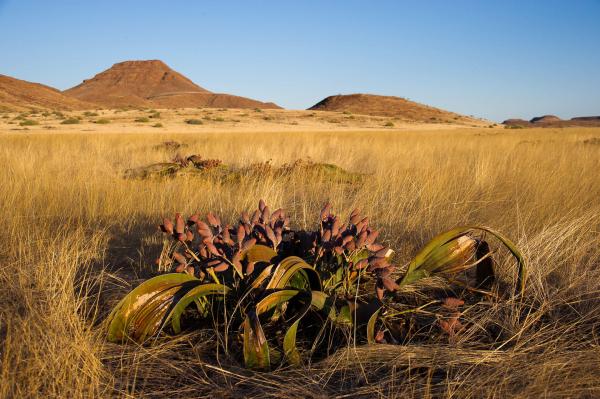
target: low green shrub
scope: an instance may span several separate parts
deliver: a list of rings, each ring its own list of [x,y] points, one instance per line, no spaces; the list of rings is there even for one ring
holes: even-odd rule
[[[39,125],[39,122],[34,120],[28,119],[24,119],[26,120],[22,120],[19,124],[21,126],[32,126]]]

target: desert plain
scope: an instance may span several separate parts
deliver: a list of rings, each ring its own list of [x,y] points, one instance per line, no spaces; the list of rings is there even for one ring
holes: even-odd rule
[[[476,119],[468,123],[412,122],[397,118],[328,111],[263,109],[187,108],[139,108],[131,109],[4,111],[0,114],[0,211],[3,215],[0,233],[0,381],[0,397],[183,397],[479,397],[597,397],[600,393],[600,177],[600,127],[512,128]],[[284,206],[297,228],[313,227],[322,204],[328,201],[339,215],[347,215],[358,206],[380,232],[380,242],[394,249],[399,275],[417,251],[436,234],[457,226],[476,224],[491,226],[512,238],[526,256],[529,271],[524,297],[472,306],[461,315],[465,329],[451,339],[433,325],[426,340],[409,340],[398,345],[364,343],[341,348],[330,356],[305,363],[301,368],[282,366],[268,372],[246,370],[237,358],[214,351],[215,339],[204,331],[193,331],[149,345],[107,343],[105,321],[112,307],[133,287],[160,272],[155,264],[163,239],[157,227],[166,215],[217,212],[224,221],[235,221],[241,211],[253,209],[261,197],[275,208]],[[242,170],[235,180],[199,175],[180,175],[151,178],[128,178],[125,171],[171,160],[196,154]],[[332,164],[361,179],[291,169],[285,174],[243,172],[248,165],[268,164],[274,167],[301,161]],[[497,256],[499,278],[508,286],[514,282],[510,256],[500,251]]]

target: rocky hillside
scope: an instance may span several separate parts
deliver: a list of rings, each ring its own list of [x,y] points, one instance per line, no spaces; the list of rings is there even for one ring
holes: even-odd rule
[[[87,109],[95,107],[93,105],[65,95],[58,90],[38,83],[34,83],[14,78],[4,75],[0,75],[0,109],[13,110],[21,111],[39,108],[48,109],[64,110]]]
[[[333,111],[338,111],[358,114],[391,117],[396,117],[405,121],[427,123],[437,122],[454,123],[482,123],[477,119],[418,103],[400,97],[365,94],[351,94],[349,95],[337,95],[328,97],[308,109],[310,110]]]
[[[168,108],[204,107],[251,108],[280,108],[272,103],[266,103],[251,99],[227,94],[213,93],[197,85],[186,77],[172,69],[160,60],[149,60],[147,61],[127,61],[119,63],[72,88],[65,91],[66,95],[85,101],[111,108],[120,107],[145,107]]]

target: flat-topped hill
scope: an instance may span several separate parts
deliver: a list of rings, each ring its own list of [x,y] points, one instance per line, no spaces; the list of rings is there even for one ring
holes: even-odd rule
[[[475,123],[477,119],[411,101],[400,97],[375,95],[371,94],[352,94],[348,95],[336,95],[328,97],[308,109],[313,110],[350,112],[350,113],[400,118],[404,120],[416,122],[436,122],[434,121],[457,123]]]
[[[276,105],[247,98],[228,94],[213,93],[199,86],[186,77],[159,60],[149,60],[145,61],[127,61],[119,63],[74,87],[64,91],[66,95],[106,107],[125,107],[123,106],[170,108],[203,107],[254,108],[280,108]]]

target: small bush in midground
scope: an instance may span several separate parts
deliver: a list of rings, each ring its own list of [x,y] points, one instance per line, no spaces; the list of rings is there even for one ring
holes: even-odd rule
[[[93,117],[98,116],[98,113],[89,111],[85,111],[87,112],[84,112],[84,116],[89,117]]]
[[[163,124],[161,123],[156,123],[151,126],[154,128],[162,128],[163,126]]]
[[[165,233],[163,248],[157,263],[160,270],[172,272],[149,279],[133,290],[117,304],[108,319],[108,340],[115,342],[145,342],[158,335],[175,334],[191,327],[213,331],[216,350],[237,357],[249,368],[267,370],[280,364],[301,365],[305,358],[324,357],[343,346],[364,343],[401,343],[410,338],[426,340],[429,334],[447,336],[451,341],[471,322],[467,311],[474,306],[490,306],[490,296],[499,299],[494,254],[485,238],[495,238],[507,248],[518,261],[517,294],[523,294],[526,272],[522,255],[510,240],[489,228],[476,226],[456,228],[434,237],[401,272],[394,261],[394,251],[378,242],[379,233],[356,208],[346,219],[334,215],[330,204],[325,204],[312,229],[294,229],[285,209],[272,210],[261,200],[256,211],[242,213],[237,221],[226,225],[215,213],[208,213],[204,221],[195,213],[186,220],[177,212],[173,221],[165,218],[160,228]],[[457,285],[439,293],[424,288],[431,279]]]
[[[393,122],[389,121],[385,123],[384,126],[387,127],[393,127],[395,126]]]
[[[60,123],[63,124],[67,125],[74,124],[79,124],[80,122],[80,120],[76,118],[67,118],[69,119],[65,119]]]
[[[138,118],[137,118],[133,121],[136,122],[141,123],[145,123],[149,122],[149,119],[146,117],[140,117]]]
[[[97,120],[93,123],[100,124],[109,124],[110,122],[110,120],[108,119],[102,118]]]
[[[202,120],[198,119],[189,119],[185,120],[185,123],[192,125],[201,125],[203,124]]]
[[[28,119],[24,119],[26,120],[22,120],[19,124],[21,126],[34,126],[39,124],[40,123],[34,120]]]

